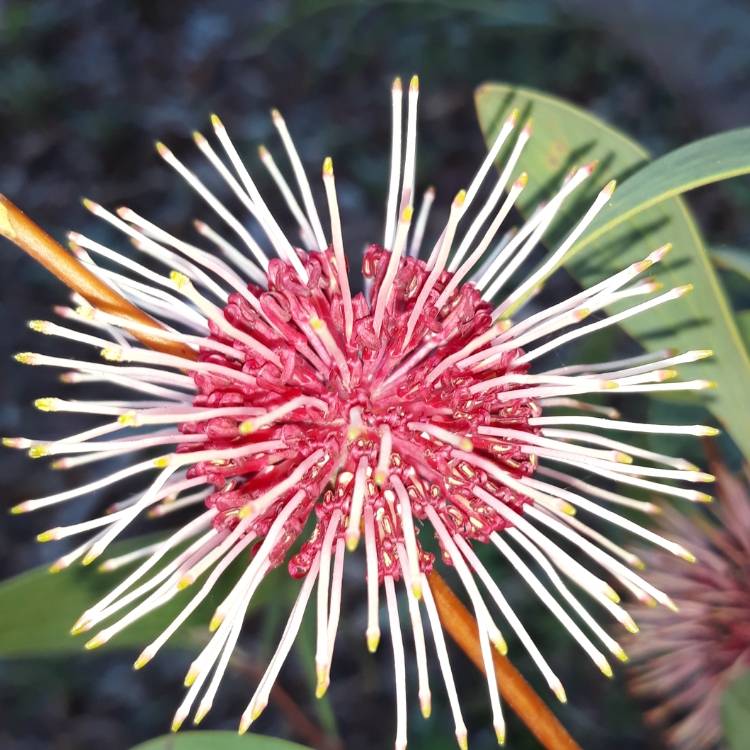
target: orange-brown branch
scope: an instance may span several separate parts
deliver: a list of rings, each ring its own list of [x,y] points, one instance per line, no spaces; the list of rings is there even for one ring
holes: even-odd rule
[[[98,278],[4,196],[0,195],[0,233],[30,255],[71,289],[82,295],[92,306],[115,315],[156,328],[163,327]],[[581,750],[550,710],[507,659],[495,651],[494,658],[499,687],[506,701],[547,750]],[[430,584],[443,627],[479,669],[483,669],[476,621],[438,573],[434,571],[430,575]],[[145,345],[155,350],[192,359],[196,356],[192,350],[166,338],[134,331],[134,335]]]
[[[5,196],[0,195],[0,233],[27,253],[71,289],[78,293],[94,307],[108,313],[117,315],[150,327],[159,328],[164,327],[123,297],[84,266],[48,234],[31,220]],[[133,335],[145,345],[162,352],[193,359],[196,353],[178,342],[133,330]]]
[[[493,650],[493,656],[498,685],[503,696],[509,705],[547,750],[581,750],[556,717],[506,657]],[[429,577],[429,582],[443,627],[474,664],[483,672],[483,664],[476,621],[440,575],[434,569]]]

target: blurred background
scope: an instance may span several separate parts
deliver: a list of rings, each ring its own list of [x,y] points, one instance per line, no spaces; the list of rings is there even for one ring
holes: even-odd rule
[[[60,240],[72,227],[106,240],[111,237],[78,203],[83,194],[111,207],[126,203],[174,233],[193,236],[190,220],[207,212],[198,200],[153,154],[153,140],[162,139],[190,164],[197,164],[190,131],[207,128],[209,113],[219,112],[252,169],[260,142],[278,148],[267,111],[282,109],[310,172],[316,173],[325,155],[334,155],[347,244],[356,256],[365,242],[380,238],[388,164],[391,79],[419,72],[421,79],[418,179],[446,197],[465,183],[484,152],[471,97],[477,84],[495,79],[540,88],[589,109],[658,154],[711,133],[750,124],[750,6],[743,0],[688,0],[660,4],[645,0],[445,0],[430,2],[339,2],[335,0],[175,2],[108,0],[6,0],[0,3],[0,189]],[[165,652],[144,674],[131,671],[135,651],[0,660],[0,749],[7,750],[125,749],[165,731],[183,692],[182,678],[191,658],[187,652]],[[390,747],[395,726],[388,647],[373,659],[362,646],[362,603],[353,598],[338,643],[330,699],[314,701],[309,629],[281,675],[282,690],[256,726],[260,732],[330,749]],[[9,355],[40,347],[24,321],[49,317],[49,308],[67,298],[63,286],[5,241],[0,248],[0,434],[41,436],[77,432],[90,422],[71,414],[63,426],[29,407],[32,400],[60,389],[50,370],[20,368]],[[581,661],[571,641],[520,589],[514,598],[567,686],[570,706],[555,709],[586,750],[663,747],[659,732],[641,722],[641,706],[628,695],[623,673],[607,682]],[[288,608],[290,595],[283,585],[247,631],[240,656],[205,727],[234,729]],[[740,179],[689,195],[708,244],[748,246],[750,239],[750,186]],[[104,492],[56,518],[0,518],[0,579],[59,557],[61,547],[34,545],[33,535],[65,518],[80,518],[117,497]],[[17,452],[1,451],[0,494],[5,505],[92,479],[97,471],[51,472]],[[486,694],[473,667],[457,652],[453,653],[473,749],[493,747]],[[452,726],[441,691],[436,685],[432,720],[423,723],[412,711],[410,747],[453,748]],[[522,725],[510,718],[509,746],[517,750],[538,747]],[[35,617],[46,617],[43,604],[34,606]],[[61,351],[45,339],[45,352]]]

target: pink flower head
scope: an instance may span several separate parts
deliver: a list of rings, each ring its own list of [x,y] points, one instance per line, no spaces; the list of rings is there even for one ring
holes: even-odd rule
[[[750,498],[747,482],[720,463],[716,465],[718,503],[711,516],[689,519],[670,508],[659,524],[660,530],[694,549],[698,562],[688,569],[676,566],[673,558],[659,550],[644,550],[643,556],[652,571],[653,582],[669,592],[678,607],[678,611],[638,607],[634,613],[641,623],[643,634],[629,645],[633,659],[631,687],[635,694],[654,706],[645,714],[648,722],[664,726],[666,746],[678,750],[709,750],[720,745],[723,737],[720,712],[721,699],[728,685],[750,667]]]
[[[210,710],[254,593],[271,569],[284,565],[302,584],[278,646],[240,721],[243,732],[261,713],[315,591],[317,695],[328,687],[337,631],[345,557],[364,537],[368,648],[377,649],[380,637],[380,599],[384,595],[395,664],[398,749],[406,746],[406,667],[396,589],[405,585],[423,715],[431,713],[425,616],[462,749],[467,737],[428,575],[436,563],[455,569],[477,618],[495,730],[502,743],[505,731],[491,649],[507,650],[495,618],[499,613],[515,633],[560,701],[566,699],[562,685],[475,552],[477,545],[494,545],[605,675],[612,674],[605,652],[624,660],[622,648],[578,601],[581,592],[632,631],[636,626],[604,576],[640,599],[672,606],[669,598],[631,568],[637,559],[573,514],[577,509],[627,530],[688,560],[689,552],[612,510],[617,505],[648,512],[655,506],[629,497],[628,488],[643,488],[701,503],[709,496],[682,485],[712,479],[682,460],[636,448],[600,432],[713,433],[712,427],[620,422],[615,411],[578,398],[614,389],[622,393],[702,389],[707,381],[666,382],[673,366],[702,358],[710,352],[655,353],[612,362],[544,367],[539,360],[568,342],[679,298],[686,286],[652,296],[658,285],[640,275],[666,255],[666,247],[581,293],[524,316],[519,311],[567,255],[612,194],[614,183],[607,184],[560,245],[511,286],[568,197],[592,175],[592,164],[571,171],[555,196],[516,230],[498,234],[528,180],[513,173],[532,130],[517,127],[517,112],[507,118],[467,189],[458,191],[431,245],[423,245],[434,191],[428,189],[414,215],[418,80],[409,85],[404,144],[401,82],[393,87],[393,146],[383,242],[367,247],[362,264],[364,292],[352,295],[331,159],[324,160],[322,176],[330,223],[324,228],[303,166],[280,113],[272,113],[296,182],[294,190],[266,149],[260,157],[297,224],[303,251],[275,219],[218,117],[211,118],[220,151],[197,133],[195,142],[265,235],[257,239],[202,180],[161,143],[157,151],[213,209],[229,237],[200,221],[195,225],[210,251],[173,236],[130,209],[108,210],[87,200],[86,208],[123,232],[140,253],[137,260],[75,233],[71,245],[81,261],[167,327],[158,331],[86,305],[57,311],[86,330],[36,320],[31,327],[101,349],[105,363],[22,353],[20,362],[64,367],[68,382],[107,380],[137,394],[133,401],[38,400],[40,409],[102,414],[102,426],[53,442],[15,438],[5,442],[38,455],[56,455],[59,469],[149,450],[158,452],[85,486],[22,502],[17,513],[68,501],[136,474],[153,474],[144,492],[121,501],[107,516],[40,534],[42,541],[90,531],[95,535],[60,558],[54,568],[95,560],[143,512],[158,516],[187,508],[192,517],[164,540],[103,563],[109,569],[140,561],[124,581],[82,615],[73,632],[98,631],[86,646],[94,648],[192,584],[192,599],[135,663],[143,667],[205,598],[235,558],[247,565],[211,621],[212,636],[189,670],[187,694],[173,721],[177,730],[197,702],[196,723]],[[152,351],[139,345],[136,336],[151,333],[185,346],[197,359]],[[624,300],[626,311],[583,324],[590,314]],[[498,178],[489,178],[493,164],[506,144],[510,151]],[[575,476],[579,468],[615,487],[606,489]],[[430,535],[437,539],[440,561],[421,546]],[[311,516],[315,530],[297,545]]]

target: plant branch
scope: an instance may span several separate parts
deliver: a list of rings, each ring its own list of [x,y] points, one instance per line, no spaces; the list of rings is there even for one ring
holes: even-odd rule
[[[304,712],[291,696],[277,681],[271,689],[270,696],[284,715],[298,738],[317,750],[342,750],[342,744],[337,738],[328,736],[325,731],[309,719]],[[232,659],[232,664],[237,671],[255,681],[262,678],[265,671],[252,661],[244,652],[237,650]]]
[[[4,195],[0,195],[0,234],[18,246],[72,290],[84,297],[90,305],[105,312],[117,315],[150,327],[159,328],[163,326],[127,300],[88,269],[48,234],[30,219]],[[195,352],[178,342],[133,330],[133,335],[145,345],[159,351],[191,359],[195,359]]]
[[[543,701],[506,657],[493,650],[493,657],[498,687],[508,704],[547,750],[582,750]],[[474,664],[484,672],[476,620],[440,575],[434,569],[429,576],[429,582],[443,627]]]
[[[71,289],[81,295],[93,306],[106,312],[157,328],[163,327],[96,276],[4,196],[0,195],[0,233],[27,253]],[[493,656],[499,687],[505,700],[547,750],[581,750],[543,701],[528,684],[507,658],[495,652]],[[438,573],[433,570],[429,579],[443,627],[477,667],[483,669],[476,621]],[[177,343],[158,336],[134,331],[133,335],[145,345],[155,350],[192,359],[196,356],[192,350]],[[278,693],[287,713],[298,711],[296,704],[293,708]],[[295,715],[295,723],[301,728],[300,717]],[[305,725],[305,730],[309,732],[313,727]]]

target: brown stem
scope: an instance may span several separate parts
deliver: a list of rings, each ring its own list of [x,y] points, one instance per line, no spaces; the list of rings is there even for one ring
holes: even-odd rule
[[[317,750],[342,750],[341,741],[334,737],[330,737],[317,725],[309,719],[287,691],[276,681],[270,692],[270,697],[277,705],[279,709],[284,715],[298,738]],[[243,673],[256,681],[262,677],[265,671],[248,658],[246,654],[239,652],[233,659],[233,665],[238,672]]]
[[[503,696],[510,706],[547,750],[582,750],[547,706],[507,658],[493,650],[493,657],[498,685]],[[474,664],[484,672],[476,621],[440,575],[434,569],[429,576],[429,582],[443,627]]]
[[[156,328],[163,327],[94,275],[4,196],[0,195],[0,233],[30,255],[71,289],[79,293],[93,306],[106,312]],[[508,659],[494,651],[493,656],[499,687],[506,701],[547,750],[582,750]],[[482,671],[483,665],[476,621],[438,573],[434,571],[430,574],[429,580],[443,627],[477,667]],[[133,335],[145,345],[155,350],[191,359],[197,357],[192,350],[173,341],[151,334],[133,331]],[[293,709],[276,690],[288,713]],[[293,708],[297,725],[301,726],[296,703]]]
[[[123,297],[84,266],[48,234],[31,220],[5,196],[0,195],[0,233],[27,253],[71,289],[85,298],[90,305],[105,312],[123,317],[143,325],[158,328],[164,327]],[[133,335],[146,346],[162,352],[191,359],[195,359],[195,353],[189,348],[175,341],[133,330]]]

